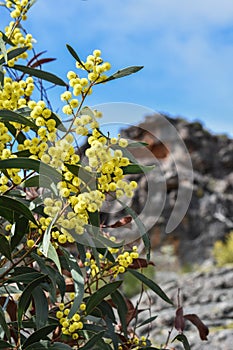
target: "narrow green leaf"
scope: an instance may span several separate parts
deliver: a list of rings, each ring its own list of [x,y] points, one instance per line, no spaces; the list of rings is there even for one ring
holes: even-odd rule
[[[153,316],[148,319],[147,319],[138,325],[136,328],[138,328],[152,322],[157,318],[157,314],[156,316]]]
[[[111,294],[112,300],[115,305],[116,305],[121,323],[122,327],[125,337],[127,336],[127,325],[126,318],[128,310],[127,305],[124,298],[121,293],[117,290],[115,292]]]
[[[102,331],[98,333],[93,336],[84,346],[79,349],[82,350],[80,349],[84,350],[94,350],[95,348],[96,343],[102,338],[105,332],[106,331]],[[102,350],[102,347],[101,348]]]
[[[29,300],[31,297],[32,291],[44,281],[47,277],[47,275],[43,275],[35,280],[29,284],[27,286],[24,290],[20,297],[18,304],[18,327],[21,328],[22,318]]]
[[[129,164],[129,165],[122,167],[123,173],[124,175],[129,174],[144,174],[149,172],[155,168],[155,166],[153,165],[149,166],[145,166],[137,164]]]
[[[56,129],[57,127],[60,131],[65,132],[68,130],[66,128],[59,117],[53,112],[52,111],[51,117],[48,119],[52,119],[55,120],[56,124]]]
[[[139,71],[144,67],[142,66],[132,66],[122,69],[117,71],[117,72],[110,76],[105,80],[102,82],[106,82],[117,79],[130,75]]]
[[[47,164],[44,163],[38,160],[26,158],[25,157],[21,157],[19,158],[15,158],[5,159],[0,161],[0,170],[12,168],[18,168],[26,170],[33,170],[42,175],[47,175],[45,176],[49,177],[55,182],[61,181],[62,177],[62,176],[58,171]]]
[[[74,282],[75,293],[75,297],[74,301],[69,313],[69,318],[71,318],[77,311],[83,299],[84,293],[84,278],[82,274],[81,270],[75,258],[69,253],[64,249],[62,249],[65,259],[69,267],[70,272]]]
[[[188,341],[187,337],[183,334],[179,334],[171,341],[174,342],[176,340],[180,341],[183,345],[185,350],[191,350],[191,348]]]
[[[163,291],[156,283],[144,275],[135,270],[131,269],[127,269],[128,273],[129,272],[144,284],[148,287],[154,292],[161,298],[168,303],[172,305],[173,305],[173,303]]]
[[[6,321],[4,311],[1,305],[0,306],[0,324],[8,340],[10,340],[11,336],[10,337],[10,332]]]
[[[32,129],[34,130],[38,130],[38,127],[31,121],[25,117],[15,112],[9,110],[3,109],[1,109],[0,112],[0,122],[14,122],[19,123],[23,125],[28,126]]]
[[[88,298],[86,310],[87,314],[90,314],[93,309],[107,296],[111,294],[116,290],[119,288],[122,283],[122,281],[115,281],[113,282],[103,286]]]
[[[10,132],[15,138],[18,142],[18,143],[23,144],[23,143],[26,139],[26,137],[23,133],[23,132],[16,130],[16,129],[11,123],[5,122],[5,126],[7,127]]]
[[[11,248],[8,240],[4,235],[0,234],[0,253],[4,256],[9,260],[11,261],[12,260],[11,255]]]
[[[47,255],[47,258],[53,261],[55,264],[59,272],[61,273],[61,267],[58,255],[56,250],[52,244],[53,243],[49,242],[49,247]]]
[[[29,230],[29,221],[28,219],[24,217],[21,217],[16,220],[16,221],[14,233],[13,237],[11,239],[11,243],[10,241],[11,247],[12,252],[14,249],[21,241],[27,234]]]
[[[13,345],[12,345],[5,341],[4,340],[0,340],[0,349],[5,349],[5,350],[9,348],[13,348]]]
[[[11,277],[6,281],[9,283],[15,282],[19,282],[23,283],[28,284],[35,280],[35,279],[39,278],[43,276],[44,278],[44,274],[42,274],[39,272],[32,272],[28,273],[22,273],[22,274]]]
[[[52,325],[48,325],[42,328],[41,328],[30,335],[23,344],[22,347],[22,349],[25,349],[26,347],[39,341],[47,338],[47,335],[54,331],[57,326],[57,324],[50,324]]]
[[[36,225],[38,225],[37,222],[31,212],[28,208],[28,207],[18,200],[12,198],[8,196],[3,195],[1,196],[0,197],[0,208],[5,208],[3,207],[12,208],[12,211],[22,215],[26,218],[31,221]],[[0,161],[0,163],[5,161],[3,160],[4,161]]]
[[[17,48],[12,50],[7,53],[7,61],[8,61],[16,57],[21,55],[22,54],[29,49],[27,48],[29,47],[25,47],[21,48]],[[0,65],[4,64],[5,63],[5,59],[4,57],[0,59]]]
[[[2,33],[2,37],[4,41],[4,42],[12,46],[15,46],[15,44],[7,37],[3,31],[0,31],[1,35]]]
[[[0,64],[0,89],[3,89],[4,85],[4,72],[2,71],[2,67]]]
[[[129,148],[135,148],[144,147],[148,146],[148,143],[144,142],[129,142],[128,146],[126,147]]]
[[[81,66],[86,70],[85,66],[84,65],[76,52],[70,45],[66,44],[66,46],[67,48],[70,53]]]
[[[67,84],[60,78],[53,74],[49,72],[21,65],[14,65],[12,68],[16,70],[20,71],[31,76],[37,77],[38,78],[52,83],[56,85],[63,86],[67,86]]]
[[[51,249],[50,245],[51,235],[51,231],[58,217],[58,214],[60,213],[57,213],[52,220],[46,230],[43,236],[42,244],[41,245],[40,249],[46,258],[47,257],[48,257],[49,248],[51,250],[50,254],[54,253],[53,252]]]

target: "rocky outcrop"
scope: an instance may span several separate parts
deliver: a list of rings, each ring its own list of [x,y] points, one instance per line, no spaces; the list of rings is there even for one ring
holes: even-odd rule
[[[180,118],[175,119],[165,116],[154,115],[146,118],[144,122],[137,126],[131,127],[121,132],[122,136],[131,140],[147,142],[148,147],[131,148],[131,154],[140,163],[148,165],[155,164],[157,170],[147,174],[147,177],[140,175],[130,176],[138,181],[138,188],[131,205],[149,229],[153,248],[166,243],[171,243],[179,257],[182,264],[200,263],[210,256],[214,242],[225,237],[233,227],[233,140],[224,135],[213,135],[204,129],[199,122],[190,123]],[[179,224],[170,233],[166,233],[166,227],[173,210],[179,191],[183,186],[183,195],[179,199],[178,207],[186,206],[187,211]],[[115,210],[111,220],[122,216],[122,212]],[[130,230],[126,231],[121,235],[133,235],[134,225]],[[145,210],[148,194],[151,190],[153,192],[149,199],[149,204]],[[192,192],[191,203],[187,195]],[[191,168],[188,161],[189,155],[191,159]],[[178,216],[182,216],[178,210]]]
[[[180,293],[184,314],[197,314],[200,319],[209,327],[208,341],[201,341],[197,330],[190,322],[186,322],[186,326],[184,332],[188,339],[192,350],[217,350],[221,349],[226,350],[232,350],[233,338],[233,271],[232,267],[225,267],[223,268],[212,268],[206,272],[196,272],[182,275],[172,272],[160,272],[156,273],[156,281],[173,301],[177,306],[177,300],[178,288],[180,288]],[[150,330],[150,338],[155,342],[154,344],[158,346],[165,343],[168,333],[174,325],[175,309],[167,304],[154,294],[149,297],[145,294],[140,305],[140,309],[146,309],[150,308],[151,315],[158,315],[151,328],[147,325],[141,331],[141,335],[146,335]],[[169,344],[170,349],[181,350],[183,348],[178,341]],[[138,322],[146,320],[146,311],[138,315]],[[173,328],[170,340],[178,333]]]

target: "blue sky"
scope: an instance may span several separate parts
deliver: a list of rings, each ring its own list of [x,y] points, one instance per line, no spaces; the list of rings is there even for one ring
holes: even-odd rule
[[[33,7],[26,27],[37,40],[36,51],[47,49],[47,57],[56,57],[57,61],[43,67],[65,78],[67,70],[74,69],[74,62],[65,47],[66,42],[74,47],[81,57],[85,58],[94,49],[98,48],[102,50],[103,58],[111,62],[113,72],[121,68],[132,65],[144,65],[144,69],[136,74],[104,85],[97,85],[94,93],[89,100],[90,105],[114,102],[127,102],[142,105],[159,112],[165,112],[171,115],[184,117],[191,121],[200,120],[206,128],[218,133],[227,133],[233,136],[233,1],[225,0],[124,0],[68,0],[38,0]],[[144,118],[131,116],[128,121],[135,124]],[[6,13],[0,7],[0,15],[6,24]],[[107,122],[115,121],[109,116],[105,116]],[[56,100],[58,108],[60,102]]]

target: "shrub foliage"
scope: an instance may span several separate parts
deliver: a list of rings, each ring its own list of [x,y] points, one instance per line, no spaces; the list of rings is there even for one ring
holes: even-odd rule
[[[157,317],[149,313],[142,325],[138,323],[139,303],[135,306],[121,292],[122,276],[126,271],[139,280],[142,285],[141,297],[145,286],[167,303],[174,304],[157,284],[143,274],[142,268],[149,265],[150,243],[145,228],[130,207],[125,207],[128,215],[109,227],[104,226],[101,222],[101,208],[109,196],[121,204],[125,197],[131,198],[137,186],[136,181],[127,181],[126,174],[145,172],[151,169],[133,162],[130,156],[128,141],[120,137],[116,138],[104,134],[99,127],[100,112],[84,105],[86,97],[92,93],[95,86],[138,72],[142,67],[135,66],[122,69],[113,74],[108,74],[111,64],[103,60],[101,50],[95,50],[83,61],[71,46],[67,45],[68,53],[73,56],[76,69],[67,72],[67,81],[43,69],[44,65],[54,60],[34,51],[34,37],[25,31],[24,23],[34,0],[8,0],[1,2],[2,10],[8,11],[12,21],[0,34],[0,221],[0,349],[21,349],[25,350],[46,349],[64,350],[69,349],[123,349],[155,349],[148,336],[138,336],[139,327],[150,323]],[[133,220],[138,225],[148,258],[140,257],[136,242],[125,245],[109,233]],[[54,112],[47,93],[51,85],[63,87],[61,98],[64,104],[61,117]],[[189,345],[179,321],[184,319],[179,310],[176,326],[179,332],[176,338],[188,349]],[[87,139],[88,145],[85,155],[81,154],[79,141],[84,135]]]

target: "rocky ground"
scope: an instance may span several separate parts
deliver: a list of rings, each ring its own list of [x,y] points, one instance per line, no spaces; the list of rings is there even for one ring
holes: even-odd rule
[[[182,274],[170,271],[161,271],[156,273],[156,281],[173,301],[177,304],[177,295],[179,287],[180,289],[180,297],[185,314],[196,314],[209,328],[208,341],[202,341],[199,337],[198,330],[189,322],[187,322],[184,333],[187,337],[190,343],[192,350],[233,350],[233,266],[219,268],[206,265],[201,271],[200,267],[198,272],[194,272]],[[151,336],[150,338],[155,340],[155,345],[159,346],[165,343],[169,331],[174,324],[175,309],[152,293],[148,302],[148,296],[145,295],[140,306],[143,308],[151,307],[151,315],[159,315],[153,323],[152,327],[150,331]],[[166,348],[178,350],[183,349],[183,346],[177,341],[173,342]],[[149,316],[144,312],[139,315],[139,322],[144,320]],[[142,335],[146,335],[149,329],[146,325],[142,331]],[[173,329],[171,339],[178,333]]]

